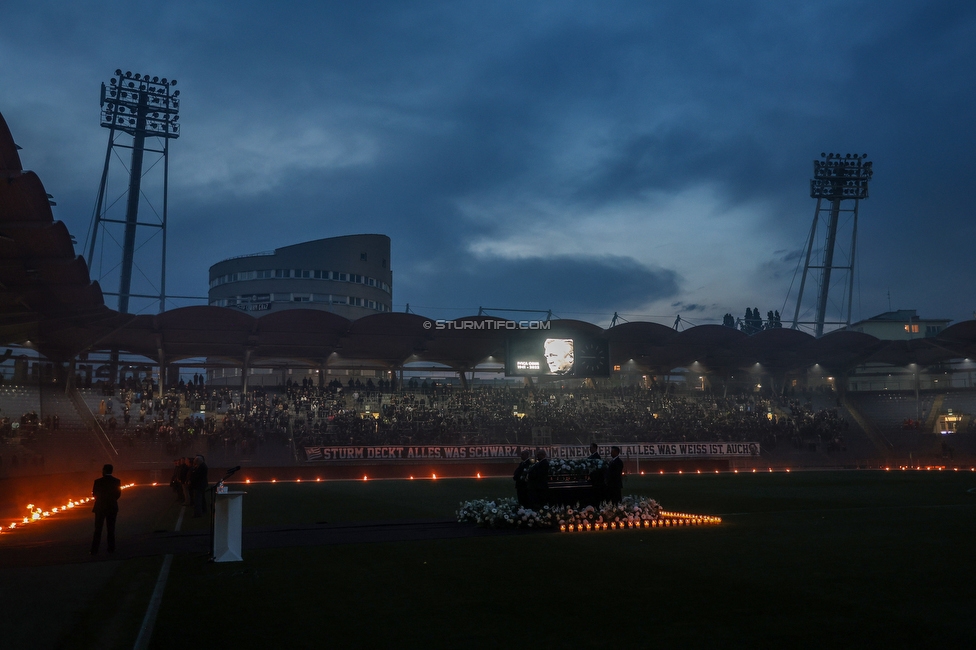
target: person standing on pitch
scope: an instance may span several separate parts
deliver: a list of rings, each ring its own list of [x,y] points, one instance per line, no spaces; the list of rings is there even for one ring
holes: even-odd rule
[[[601,457],[598,450],[599,450],[598,444],[595,442],[591,442],[590,447],[590,455],[586,458],[593,460],[597,460],[601,459]]]
[[[530,508],[539,511],[548,503],[548,479],[549,463],[546,451],[540,448],[536,452],[536,462],[527,469],[525,474],[528,485],[527,497]]]
[[[514,473],[514,479],[516,488],[517,500],[520,506],[524,507],[528,507],[528,488],[527,484],[526,473],[532,463],[530,459],[531,452],[527,449],[521,450],[521,461]]]
[[[209,486],[208,479],[208,467],[205,462],[204,456],[198,454],[195,459],[190,475],[189,484],[191,499],[194,510],[193,518],[197,518],[203,516],[206,504],[205,499],[205,494]]]
[[[620,448],[617,446],[611,446],[611,458],[605,469],[606,498],[614,504],[620,503],[622,499],[622,485],[623,461],[620,457]]]
[[[605,498],[605,480],[604,475],[605,467],[593,468],[590,473],[590,484],[592,488],[592,499],[595,505],[600,504]],[[590,443],[590,455],[586,458],[589,460],[602,460],[599,452],[599,448],[596,442]]]
[[[112,554],[115,550],[115,529],[118,510],[118,501],[121,495],[121,481],[112,475],[113,467],[110,463],[103,466],[102,477],[94,481],[92,492],[94,499],[95,524],[90,554],[95,556],[98,552],[103,525],[107,528],[107,551]]]

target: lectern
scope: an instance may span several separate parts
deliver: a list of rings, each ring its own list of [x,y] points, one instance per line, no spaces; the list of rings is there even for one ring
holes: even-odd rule
[[[244,492],[215,492],[214,497],[212,548],[212,562],[229,562],[242,561],[242,507]]]

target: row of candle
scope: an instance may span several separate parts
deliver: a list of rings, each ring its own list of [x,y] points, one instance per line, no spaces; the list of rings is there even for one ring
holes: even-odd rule
[[[560,532],[580,532],[589,531],[634,529],[664,527],[705,525],[721,523],[721,518],[713,516],[695,515],[668,513],[661,513],[662,518],[650,520],[570,524],[560,524]]]
[[[93,497],[88,497],[81,499],[70,499],[61,505],[45,510],[32,504],[25,506],[30,513],[19,520],[12,521],[6,528],[0,524],[0,534],[6,533],[53,516],[65,513],[75,508],[93,501]],[[131,483],[120,486],[123,489],[133,487],[136,483]]]
[[[621,528],[645,528],[661,526],[697,525],[721,523],[721,519],[717,517],[662,512],[662,517],[672,518],[639,522],[617,522],[597,524],[592,524],[593,529],[602,530]],[[19,521],[13,521],[5,528],[0,524],[0,534],[25,526],[29,524],[67,511],[91,501],[92,497],[76,500],[69,500],[59,507],[54,507],[49,510],[37,509],[34,504],[28,504],[29,515],[24,517]],[[899,469],[904,470],[908,469],[943,470],[945,466],[900,466]],[[575,530],[591,530],[591,524],[578,524]],[[573,525],[561,526],[561,530],[574,531]],[[120,486],[124,489],[133,487],[136,483],[131,483]],[[436,473],[430,477],[436,481]],[[321,482],[322,478],[317,478],[314,482]],[[250,484],[252,480],[246,479],[245,483]],[[272,479],[271,483],[276,483],[278,479]],[[475,478],[481,479],[480,472]],[[368,480],[367,476],[363,476],[363,481]],[[976,471],[976,467],[972,467],[970,471]],[[773,468],[768,468],[768,472],[773,472]],[[754,467],[752,473],[758,472]],[[959,467],[953,470],[959,472]],[[738,473],[737,468],[733,473]],[[295,482],[301,482],[300,478]],[[789,473],[790,469],[784,470]]]
[[[304,479],[283,479],[280,481],[274,477],[273,479],[262,481],[247,479],[243,480],[245,484],[258,483],[264,482],[268,483],[289,482],[301,483]],[[930,467],[900,467],[901,470],[910,469],[942,470],[946,467],[935,466]],[[768,467],[765,471],[769,473],[780,472],[791,473],[791,468],[777,469]],[[413,480],[416,478],[438,480],[437,474],[433,474],[428,477],[424,476],[422,477],[408,476],[409,480]],[[763,470],[753,468],[750,470],[741,470],[742,473],[757,473]],[[382,479],[369,478],[367,474],[360,479],[355,479],[364,481],[377,480]],[[455,477],[458,478],[469,478],[482,479],[480,472],[472,477]],[[322,477],[313,479],[307,479],[307,482],[322,482]],[[701,469],[694,472],[689,471],[688,474],[702,474]],[[684,470],[679,470],[671,474],[684,474]],[[740,473],[740,469],[733,469],[732,473],[736,474]],[[715,474],[723,473],[718,470],[713,470]],[[659,474],[665,474],[665,470],[660,470]],[[976,466],[970,469],[976,473]],[[639,475],[645,475],[645,471],[641,471]],[[952,468],[957,472],[960,468]],[[387,480],[397,480],[396,478],[392,478]],[[891,468],[887,467],[884,469],[888,470]]]

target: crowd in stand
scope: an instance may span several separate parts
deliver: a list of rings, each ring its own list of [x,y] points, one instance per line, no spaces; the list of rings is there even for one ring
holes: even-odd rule
[[[173,455],[189,448],[202,439],[209,450],[219,445],[231,449],[237,454],[250,454],[266,442],[271,441],[282,444],[288,440],[288,411],[285,394],[253,391],[235,401],[236,393],[227,388],[208,389],[199,375],[192,382],[182,383],[178,388],[168,391],[160,399],[150,391],[140,394],[131,389],[123,390],[120,417],[113,416],[110,399],[104,411],[100,403],[98,418],[112,442],[123,447],[138,446],[144,442],[161,443],[168,454]]]
[[[378,395],[368,387],[340,390],[334,384],[324,391],[305,386],[288,391],[296,405],[296,439],[298,446],[332,444],[472,444],[505,442],[527,444],[542,440],[554,443],[579,443],[594,439],[618,442],[679,442],[684,441],[759,442],[768,447],[784,442],[799,447],[813,442],[826,444],[829,449],[840,449],[849,423],[834,410],[817,410],[795,399],[771,399],[750,395],[719,397],[704,395],[677,395],[667,387],[652,389],[628,388],[608,390],[552,390],[544,388],[489,388],[467,391],[432,384],[417,391]]]
[[[395,380],[333,382],[320,388],[310,380],[288,384],[279,390],[253,390],[245,394],[226,388],[208,388],[200,375],[159,397],[152,382],[134,382],[100,400],[95,417],[118,448],[156,445],[171,458],[194,449],[218,447],[236,455],[249,455],[267,445],[290,446],[300,454],[304,446],[333,445],[409,445],[506,443],[513,444],[609,442],[760,442],[764,447],[822,445],[828,450],[843,449],[848,422],[834,409],[815,410],[801,399],[762,397],[749,393],[724,396],[676,392],[674,386],[630,387],[607,389],[562,389],[546,387],[480,387],[467,391],[452,385],[414,379],[400,387]]]

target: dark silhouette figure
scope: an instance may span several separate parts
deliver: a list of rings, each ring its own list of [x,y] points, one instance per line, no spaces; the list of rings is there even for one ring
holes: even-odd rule
[[[525,473],[531,464],[530,455],[530,451],[526,449],[521,452],[521,461],[514,473],[513,478],[515,482],[516,491],[518,503],[524,507],[528,507],[528,501],[527,480]]]
[[[622,500],[622,484],[623,460],[619,457],[620,449],[617,445],[611,448],[611,458],[606,467],[605,473],[606,481],[606,498],[615,504]]]
[[[604,500],[604,485],[605,481],[604,477],[605,467],[604,468],[596,469],[592,471],[589,478],[592,491],[592,498],[594,502],[598,504]],[[598,449],[598,444],[594,442],[590,444],[590,454],[587,459],[596,460],[601,459]]]
[[[202,455],[197,455],[194,461],[193,467],[191,471],[189,484],[192,504],[194,509],[193,517],[196,518],[203,516],[206,505],[205,496],[207,490],[209,486],[208,479],[208,468]]]
[[[92,492],[94,499],[95,524],[90,553],[93,555],[97,554],[100,544],[103,524],[107,531],[107,551],[112,554],[115,550],[115,529],[118,510],[118,501],[121,495],[121,481],[112,475],[113,467],[110,463],[103,466],[102,477],[94,481]]]
[[[540,510],[548,501],[548,481],[549,463],[545,450],[539,449],[536,453],[536,462],[528,468],[526,474],[528,485],[528,499],[531,509]]]

